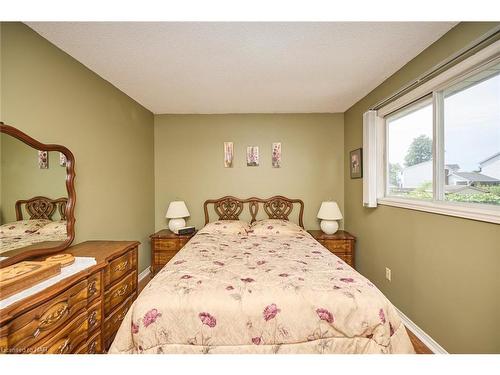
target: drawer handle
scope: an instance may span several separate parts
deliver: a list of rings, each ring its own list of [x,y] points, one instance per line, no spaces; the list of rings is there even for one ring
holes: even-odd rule
[[[128,264],[128,260],[125,261],[121,263],[117,266],[115,267],[114,271],[117,272],[121,272],[125,270]]]
[[[96,341],[93,341],[90,345],[88,349],[88,354],[95,354],[96,352]]]
[[[125,295],[127,291],[128,287],[128,284],[126,284],[124,285],[115,292],[115,296],[121,297]]]
[[[93,280],[88,286],[88,291],[90,295],[91,296],[97,292],[96,281],[97,280]]]
[[[122,312],[123,313],[117,315],[114,320],[114,324],[118,323],[116,322],[122,322],[125,317],[127,311],[126,311]]]
[[[91,327],[94,326],[97,320],[97,311],[92,311],[92,312],[88,318],[88,322]]]
[[[58,353],[61,354],[65,353],[70,347],[69,343],[70,339],[68,337],[63,344],[59,347]]]
[[[49,314],[44,318],[40,320],[39,325],[33,334],[34,337],[37,337],[40,333],[40,327],[47,327],[52,325],[60,320],[65,315],[68,310],[68,304],[64,303],[60,308]]]

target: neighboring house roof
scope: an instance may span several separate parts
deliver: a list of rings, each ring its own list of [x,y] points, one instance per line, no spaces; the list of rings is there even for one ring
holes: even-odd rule
[[[488,176],[475,172],[453,172],[449,175],[454,175],[458,177],[462,178],[471,182],[500,182],[500,180],[492,177]]]
[[[445,169],[454,170],[452,171],[457,171],[461,168],[460,167],[458,164],[445,164]]]
[[[472,186],[454,185],[445,185],[444,190],[445,188],[445,193],[462,193],[468,191],[482,193],[487,193],[488,191],[487,190]]]
[[[480,166],[481,165],[499,156],[500,156],[500,152],[499,152],[495,154],[494,154],[487,158],[482,161],[479,162]]]

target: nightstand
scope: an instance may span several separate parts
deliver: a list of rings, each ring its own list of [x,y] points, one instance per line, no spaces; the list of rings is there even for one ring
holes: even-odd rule
[[[152,275],[154,275],[174,257],[179,250],[196,234],[196,232],[189,235],[177,235],[166,228],[155,233],[150,236],[151,242],[151,268],[150,268]]]
[[[356,238],[348,232],[342,230],[338,230],[337,232],[332,235],[325,234],[320,230],[308,230],[308,234],[309,233],[321,244],[331,252],[343,260],[347,263],[352,267],[355,268],[355,244]]]

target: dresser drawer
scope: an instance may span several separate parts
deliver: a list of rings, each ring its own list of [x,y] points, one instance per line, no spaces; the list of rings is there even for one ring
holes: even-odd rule
[[[86,307],[88,291],[87,286],[87,280],[84,280],[65,291],[48,302],[31,310],[20,316],[10,323],[8,328],[7,345],[14,352],[22,352],[27,348],[32,346],[36,343],[41,341],[47,336],[56,331],[59,327],[64,326],[75,316]]]
[[[92,332],[101,327],[102,319],[102,311],[101,302],[99,299],[96,303],[87,310],[88,314],[87,315],[88,327],[89,333]]]
[[[97,332],[85,342],[80,345],[75,351],[76,354],[96,354],[103,353],[102,337],[101,332]]]
[[[75,318],[60,331],[48,339],[37,344],[28,350],[35,353],[54,354],[65,354],[74,353],[77,347],[84,341],[86,341],[88,333],[87,311],[84,311]]]
[[[319,241],[323,246],[327,248],[333,252],[337,253],[337,252],[341,253],[348,252],[352,250],[352,241],[346,240],[323,240]]]
[[[113,314],[105,319],[104,326],[104,348],[108,349],[113,340],[115,335],[127,313],[129,308],[132,304],[134,297],[130,296],[127,300],[122,303],[113,313]]]
[[[105,293],[104,310],[106,316],[109,315],[112,310],[130,296],[136,292],[137,282],[137,272],[133,271],[135,272],[130,273],[124,278],[112,287]]]
[[[135,269],[137,265],[137,247],[136,249],[131,250],[119,257],[111,261],[107,266],[105,270],[105,284],[108,285],[112,284],[114,282],[130,271]]]
[[[88,278],[88,287],[87,285],[88,293],[88,302],[89,304],[101,295],[102,289],[102,281],[101,272],[99,272],[92,275]]]
[[[154,250],[159,251],[177,251],[179,248],[179,240],[177,239],[154,239],[153,242]]]

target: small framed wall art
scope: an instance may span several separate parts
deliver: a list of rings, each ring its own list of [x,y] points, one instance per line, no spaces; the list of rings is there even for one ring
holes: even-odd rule
[[[233,167],[234,149],[233,142],[224,142],[224,167],[227,168],[231,168]]]
[[[362,148],[360,148],[350,152],[350,175],[351,179],[363,178],[362,177]]]
[[[38,151],[38,164],[40,169],[48,169],[49,167],[49,162],[48,151]]]
[[[247,149],[247,166],[259,166],[259,147],[257,146],[248,146]]]
[[[59,165],[62,167],[66,167],[67,161],[66,157],[61,151],[59,154]]]
[[[275,168],[280,168],[281,166],[281,142],[277,142],[272,144],[272,167]]]

